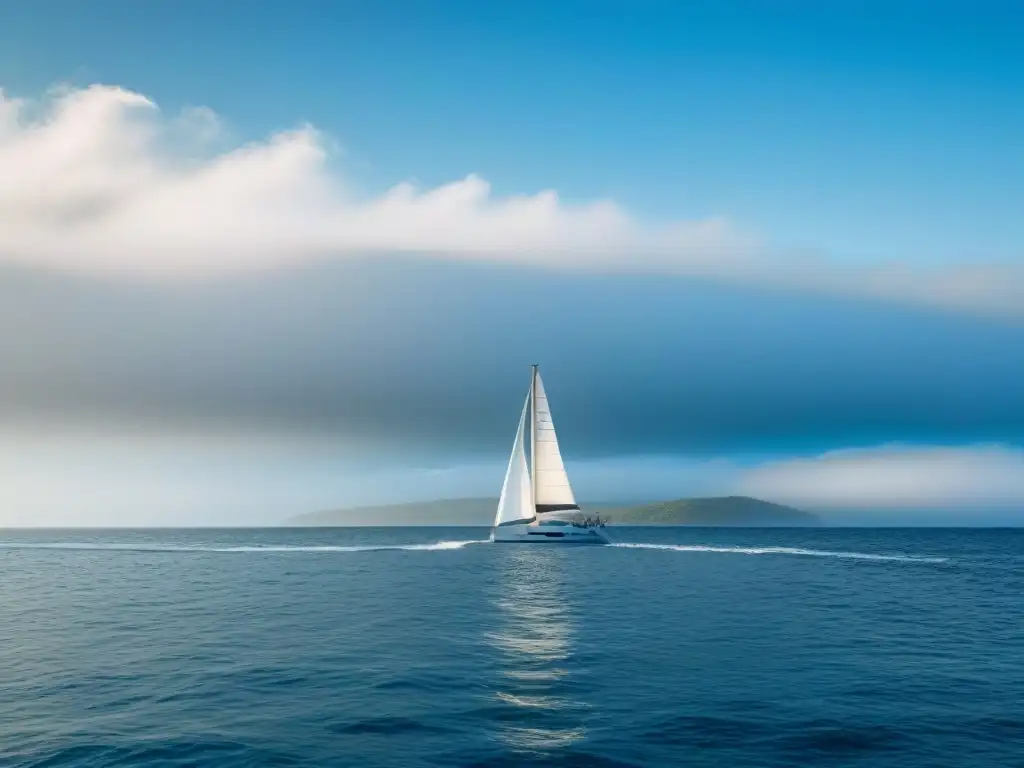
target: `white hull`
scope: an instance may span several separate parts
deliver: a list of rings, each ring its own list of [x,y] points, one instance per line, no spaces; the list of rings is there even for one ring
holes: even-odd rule
[[[586,528],[566,525],[558,526],[534,522],[529,524],[516,524],[499,526],[492,529],[491,541],[497,543],[536,543],[558,545],[602,545],[611,543],[603,529],[594,527]]]

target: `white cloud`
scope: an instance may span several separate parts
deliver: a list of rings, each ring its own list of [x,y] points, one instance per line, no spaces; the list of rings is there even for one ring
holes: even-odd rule
[[[612,201],[567,206],[553,191],[496,200],[487,182],[475,175],[423,192],[404,182],[376,199],[358,200],[328,165],[328,144],[311,126],[281,132],[264,141],[205,156],[195,152],[218,136],[221,124],[210,110],[194,109],[167,120],[148,98],[116,87],[94,86],[81,90],[62,90],[42,104],[32,105],[0,95],[0,246],[4,258],[51,266],[143,274],[190,274],[263,267],[351,252],[404,251],[483,258],[574,260],[581,257],[594,264],[641,246],[646,252],[670,247],[674,253],[740,248],[741,242],[721,220],[685,222],[654,233],[645,232]]]
[[[951,447],[889,445],[867,449],[849,449],[829,452],[816,457],[767,463],[748,470],[739,480],[737,492],[810,509],[898,510],[903,509],[959,510],[1024,507],[1024,450],[1002,445]]]
[[[96,85],[82,89],[61,89],[34,103],[0,94],[0,260],[45,267],[132,276],[185,277],[266,268],[355,253],[408,252],[463,259],[517,261],[555,268],[696,274],[784,288],[866,296],[984,313],[1017,314],[1024,312],[1024,270],[1007,264],[928,272],[891,265],[868,269],[839,268],[820,258],[773,252],[723,219],[681,220],[661,227],[647,227],[611,200],[568,205],[553,191],[497,199],[484,179],[471,175],[433,189],[419,190],[404,182],[377,198],[359,198],[329,162],[330,144],[309,125],[281,132],[264,141],[228,149],[218,116],[204,107],[167,117],[145,96],[115,87]]]

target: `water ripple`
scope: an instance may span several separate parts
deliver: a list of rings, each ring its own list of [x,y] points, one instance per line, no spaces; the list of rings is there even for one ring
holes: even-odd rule
[[[1007,768],[1024,755],[1024,638],[1020,631],[1020,597],[1024,592],[1024,531],[634,529],[626,546],[583,548],[482,546],[480,530],[344,530],[216,531],[4,532],[0,548],[0,763],[4,768],[157,766],[358,766],[416,768],[447,766],[710,766],[800,768],[811,764],[922,768],[940,765]]]

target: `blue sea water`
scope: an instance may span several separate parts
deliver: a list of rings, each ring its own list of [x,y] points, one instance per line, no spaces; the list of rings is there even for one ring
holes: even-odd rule
[[[620,546],[599,548],[488,544],[483,529],[316,529],[0,532],[0,765],[7,766],[769,766],[1024,766],[1024,530],[716,529],[613,529]]]

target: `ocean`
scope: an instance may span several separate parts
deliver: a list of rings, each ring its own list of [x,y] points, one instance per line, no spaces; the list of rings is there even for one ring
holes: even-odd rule
[[[610,529],[620,546],[596,548],[489,544],[482,529],[0,530],[0,766],[64,766],[729,766],[1024,767],[1024,531],[989,529]]]

